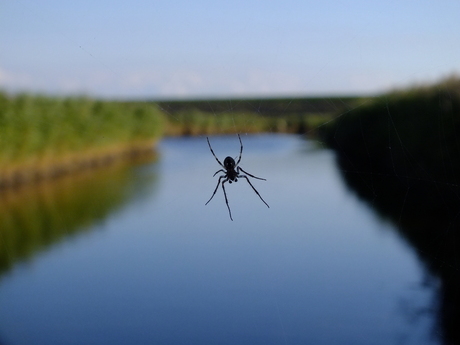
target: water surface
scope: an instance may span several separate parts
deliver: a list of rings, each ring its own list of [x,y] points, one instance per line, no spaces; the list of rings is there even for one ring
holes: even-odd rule
[[[271,207],[266,207],[244,180],[225,185],[234,221],[230,220],[221,189],[206,207],[218,179],[212,176],[220,167],[211,155],[204,137],[164,139],[159,148],[161,157],[158,161],[113,172],[102,177],[70,183],[73,187],[61,186],[54,191],[25,197],[24,201],[0,204],[2,231],[0,286],[0,344],[7,344],[393,344],[438,344],[433,313],[427,312],[434,304],[434,289],[426,282],[430,277],[410,245],[399,236],[391,222],[383,219],[346,187],[336,165],[333,152],[322,148],[317,143],[292,135],[242,135],[244,150],[241,165],[245,170],[268,181],[253,180],[253,184]],[[236,157],[240,151],[237,136],[210,137],[216,155],[222,160],[228,155]]]

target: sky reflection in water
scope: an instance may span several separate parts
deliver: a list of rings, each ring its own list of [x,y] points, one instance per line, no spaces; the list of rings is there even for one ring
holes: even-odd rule
[[[158,162],[133,168],[130,177],[131,184],[123,205],[115,208],[89,226],[91,231],[84,231],[50,245],[27,260],[19,260],[0,277],[0,343],[9,344],[131,344],[135,343],[186,344],[345,344],[435,344],[432,314],[418,313],[432,305],[433,291],[422,286],[426,274],[412,250],[396,233],[393,228],[347,190],[335,165],[333,153],[297,136],[287,135],[242,136],[244,150],[241,166],[250,173],[268,180],[252,182],[271,208],[266,207],[243,179],[226,188],[234,221],[230,221],[221,188],[211,202],[205,206],[217,183],[213,173],[220,168],[212,156],[204,137],[165,139],[160,146],[161,157]],[[222,160],[228,155],[236,157],[240,151],[237,136],[210,137],[215,154]]]

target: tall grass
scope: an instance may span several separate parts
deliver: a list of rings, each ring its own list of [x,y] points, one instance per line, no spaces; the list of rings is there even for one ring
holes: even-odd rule
[[[396,91],[377,97],[371,102],[341,117],[324,128],[324,136],[328,143],[345,156],[363,171],[399,176],[421,181],[433,181],[460,185],[460,78],[454,76],[435,84]]]
[[[152,142],[162,135],[163,117],[161,112],[155,105],[143,103],[126,103],[110,101],[99,101],[84,97],[76,98],[54,98],[42,96],[33,96],[25,94],[10,96],[0,92],[0,169],[31,163],[44,163],[58,160],[75,153],[81,153],[138,144],[144,142]]]

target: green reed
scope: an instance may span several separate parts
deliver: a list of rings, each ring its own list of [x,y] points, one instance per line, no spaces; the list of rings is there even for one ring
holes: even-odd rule
[[[23,94],[15,96],[10,96],[0,92],[0,166],[6,166],[23,162],[34,159],[58,158],[72,153],[104,148],[112,146],[120,146],[158,139],[162,133],[163,117],[161,112],[155,105],[139,102],[135,103],[108,101],[101,101],[83,97],[77,98],[56,98]]]
[[[392,92],[375,98],[364,105],[338,118],[323,129],[323,135],[328,144],[346,156],[348,160],[354,163],[355,169],[362,172],[367,171],[374,173],[400,176],[411,181],[436,181],[442,184],[450,183],[458,186],[460,173],[460,147],[459,143],[460,131],[460,78],[453,76],[436,84],[416,87]]]

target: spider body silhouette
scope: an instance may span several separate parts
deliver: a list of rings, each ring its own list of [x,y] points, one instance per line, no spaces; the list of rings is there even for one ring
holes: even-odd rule
[[[207,139],[208,145],[214,157],[219,164],[223,169],[218,170],[214,173],[213,177],[220,172],[224,173],[219,177],[218,182],[214,191],[210,199],[206,202],[205,206],[210,202],[216,193],[220,184],[222,187],[226,203],[229,213],[230,218],[233,222],[231,211],[228,201],[224,184],[228,181],[230,185],[233,182],[237,182],[239,178],[244,178],[263,202],[269,209],[269,206],[264,200],[256,189],[249,180],[248,176],[257,179],[266,181],[266,179],[255,176],[249,173],[244,170],[239,166],[242,156],[243,146],[239,133],[238,136],[240,143],[240,151],[239,156],[236,162],[233,158],[229,156],[224,159],[223,165],[216,156],[212,148],[208,136]],[[245,175],[241,174],[242,171]]]

